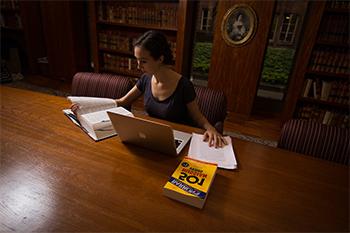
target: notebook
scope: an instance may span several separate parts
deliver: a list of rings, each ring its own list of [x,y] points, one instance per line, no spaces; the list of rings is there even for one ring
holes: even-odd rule
[[[167,154],[174,155],[178,155],[189,141],[192,135],[191,134],[175,130],[174,130],[168,125],[149,120],[141,119],[142,118],[121,115],[116,113],[107,111],[109,117],[111,121],[114,128],[118,134],[122,142],[129,143],[146,148],[157,151]]]

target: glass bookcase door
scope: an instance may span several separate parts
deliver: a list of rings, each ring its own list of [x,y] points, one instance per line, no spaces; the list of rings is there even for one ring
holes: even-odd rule
[[[217,5],[217,1],[199,0],[201,1],[196,1],[196,7],[195,28],[193,46],[192,63],[191,76],[191,80],[194,84],[202,86],[207,86],[208,81],[208,77],[210,66],[211,60],[211,56],[213,41],[213,37]]]
[[[287,92],[289,79],[292,71],[302,29],[304,18],[308,7],[308,3],[304,1],[277,1],[273,21],[270,27],[269,38],[269,43],[266,49],[262,71],[254,107],[256,110],[263,107],[267,112],[278,112],[282,111],[283,106],[286,93]]]

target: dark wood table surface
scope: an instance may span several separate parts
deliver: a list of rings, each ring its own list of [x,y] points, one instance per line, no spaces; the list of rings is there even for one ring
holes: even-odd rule
[[[236,139],[232,139],[239,166],[239,170],[225,170],[219,169],[203,211],[170,199],[162,195],[162,189],[167,180],[188,150],[188,146],[179,157],[172,157],[137,147],[123,145],[117,136],[96,143],[76,126],[62,113],[62,109],[69,107],[69,102],[64,98],[1,86],[0,138],[1,142],[0,187],[0,231],[37,231],[41,232],[56,231],[62,232],[75,231],[224,231],[349,231],[349,210],[348,167],[275,148]],[[195,129],[173,123],[173,127],[190,132]]]

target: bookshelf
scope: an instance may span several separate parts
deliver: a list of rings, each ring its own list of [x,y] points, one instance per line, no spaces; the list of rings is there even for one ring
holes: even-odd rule
[[[0,6],[1,46],[1,63],[2,73],[1,82],[8,82],[12,80],[11,75],[16,75],[19,73],[23,74],[23,72],[26,68],[24,50],[25,41],[24,36],[22,21],[22,6],[21,8],[19,0],[10,0],[6,1],[1,1]]]
[[[302,79],[299,94],[296,101],[296,106],[293,115],[294,118],[308,119],[320,122],[327,125],[333,125],[341,127],[349,127],[349,103],[350,105],[349,92],[350,84],[349,79],[350,75],[349,34],[349,18],[350,2],[346,1],[328,1],[323,3],[323,11],[320,18],[318,30],[316,34],[314,42],[310,50],[310,55],[304,72],[301,77]]]
[[[183,0],[173,1],[160,1],[91,1],[89,4],[90,30],[92,58],[92,65],[95,72],[103,72],[114,73],[128,76],[132,78],[138,78],[141,74],[137,67],[137,62],[133,54],[133,44],[138,37],[148,30],[159,30],[163,32],[170,43],[174,58],[174,69],[182,73],[184,60],[180,60],[181,55],[187,54],[185,47],[190,41],[184,41],[184,33],[179,33],[186,30],[187,6],[188,2]]]
[[[20,14],[20,11],[19,0],[12,0],[8,1],[2,1],[0,5],[1,14],[0,21],[1,28],[3,29],[15,31],[21,31],[22,29],[22,22]]]

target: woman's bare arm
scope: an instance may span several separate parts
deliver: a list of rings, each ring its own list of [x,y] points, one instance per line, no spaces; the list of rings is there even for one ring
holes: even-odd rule
[[[135,85],[126,95],[118,99],[116,99],[117,105],[118,106],[130,106],[142,93]]]
[[[227,144],[226,140],[223,138],[221,134],[217,132],[215,128],[212,126],[201,112],[196,101],[193,101],[187,104],[187,108],[192,119],[196,122],[198,126],[206,130],[204,134],[204,138],[203,139],[209,143],[209,146],[222,147]]]

